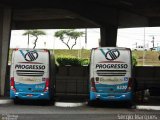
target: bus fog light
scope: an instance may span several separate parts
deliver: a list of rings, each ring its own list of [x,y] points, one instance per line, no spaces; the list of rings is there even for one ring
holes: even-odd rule
[[[15,93],[17,95],[20,93]]]
[[[42,96],[45,94],[41,93]]]
[[[101,96],[98,94],[97,93],[96,98],[99,98]]]
[[[122,97],[126,97],[126,95],[122,95]]]
[[[128,87],[128,91],[131,91],[131,87]]]

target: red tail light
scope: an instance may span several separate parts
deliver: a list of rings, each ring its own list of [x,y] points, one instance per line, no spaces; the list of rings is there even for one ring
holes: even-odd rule
[[[91,91],[96,92],[97,91],[96,88],[94,78],[91,78]]]
[[[44,52],[48,52],[48,50],[46,49],[44,49]]]
[[[16,51],[20,49],[16,48],[14,49],[12,49]]]
[[[92,48],[93,50],[97,50],[99,48]]]
[[[15,86],[14,77],[11,77],[10,83],[11,91],[12,89],[15,93],[16,91]]]
[[[129,78],[128,85],[126,91],[131,91],[133,86],[133,79],[131,78]]]
[[[47,92],[49,89],[49,79],[47,77],[45,80],[45,87],[44,92]]]

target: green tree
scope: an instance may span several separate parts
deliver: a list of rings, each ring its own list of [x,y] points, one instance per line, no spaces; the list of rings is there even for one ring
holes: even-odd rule
[[[133,55],[132,58],[132,62],[133,66],[136,66],[138,64],[137,59],[135,55]]]
[[[36,30],[26,30],[23,34],[23,35],[27,35],[28,37],[28,47],[29,45],[29,37],[30,35],[35,37],[35,40],[33,44],[34,44],[33,50],[34,49],[36,48],[36,44],[39,36],[42,35],[46,35],[46,33],[44,31],[35,29]]]
[[[79,32],[74,29],[68,29],[66,30],[60,30],[55,32],[54,36],[60,39],[62,42],[63,43],[69,48],[67,49],[71,49],[69,50],[73,49],[73,47],[77,44],[77,40],[78,38],[83,36],[84,33],[83,32]],[[71,45],[69,45],[69,42],[72,40],[74,40],[74,43]],[[66,38],[66,42],[65,40]]]

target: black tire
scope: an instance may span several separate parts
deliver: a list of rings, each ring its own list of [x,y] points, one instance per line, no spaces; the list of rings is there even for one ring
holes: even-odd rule
[[[135,100],[130,100],[132,101],[128,101],[126,102],[127,108],[134,109],[136,109],[136,105],[134,101]]]
[[[20,103],[19,99],[14,99],[14,104],[19,104]]]
[[[88,101],[88,106],[95,106],[97,103],[97,101]]]
[[[54,105],[55,103],[55,101],[56,100],[52,99],[48,101],[49,104],[47,105]]]
[[[47,106],[54,105],[55,101],[54,103],[54,100],[43,100],[42,99],[41,104]]]

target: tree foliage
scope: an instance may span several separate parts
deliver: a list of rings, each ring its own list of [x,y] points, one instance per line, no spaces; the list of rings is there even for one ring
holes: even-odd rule
[[[65,30],[60,30],[55,32],[54,36],[60,39],[62,42],[63,43],[69,48],[67,49],[73,49],[73,47],[77,44],[77,40],[78,38],[83,36],[84,32],[79,32],[74,29],[69,29]],[[69,42],[72,40],[74,40],[74,43],[71,45],[69,45]]]
[[[40,35],[46,35],[46,33],[44,31],[35,29],[36,30],[27,30],[22,34],[25,35],[30,35],[35,37],[35,40],[33,44],[34,44],[33,50],[34,49],[35,49],[38,38]]]
[[[135,66],[138,64],[136,56],[132,56],[132,65]]]

